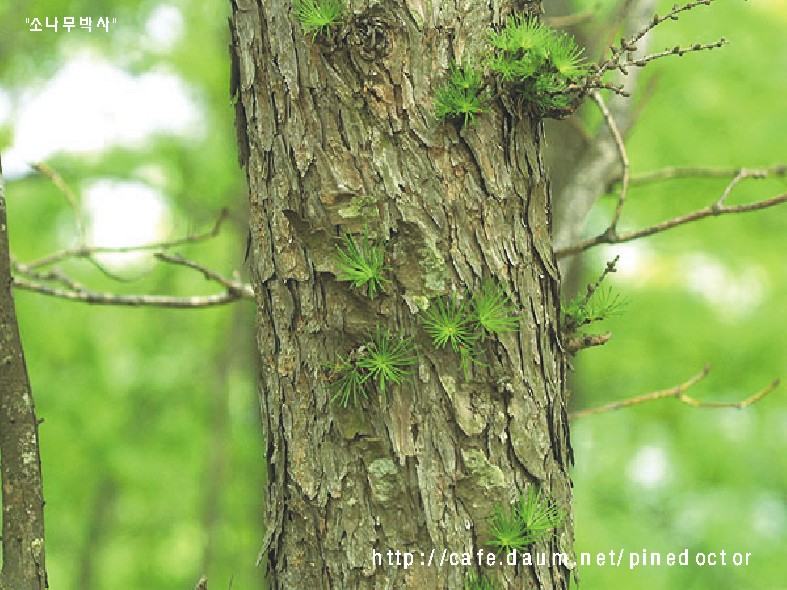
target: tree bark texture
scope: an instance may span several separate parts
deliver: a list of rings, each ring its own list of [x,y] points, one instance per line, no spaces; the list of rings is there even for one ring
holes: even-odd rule
[[[312,40],[294,19],[290,0],[235,0],[231,24],[235,65],[233,78],[241,163],[247,169],[251,215],[253,281],[258,300],[257,339],[261,363],[260,400],[268,453],[267,525],[261,557],[268,560],[272,588],[463,588],[468,567],[435,566],[443,550],[474,553],[490,539],[487,519],[496,501],[507,506],[527,484],[541,485],[566,511],[571,511],[570,448],[564,396],[565,362],[559,336],[559,277],[551,246],[549,187],[541,157],[542,124],[514,99],[500,101],[473,126],[436,123],[433,110],[434,88],[445,79],[449,62],[479,53],[488,27],[500,23],[514,10],[537,13],[538,3],[407,0],[349,1],[342,28]],[[520,316],[520,330],[485,342],[484,366],[474,364],[466,376],[452,350],[435,350],[416,313],[432,297],[454,293],[463,298],[488,277],[501,283]],[[419,361],[412,382],[390,389],[384,400],[373,394],[358,408],[333,406],[324,367],[363,342],[378,325],[416,339]],[[386,240],[391,283],[383,296],[372,300],[336,280],[335,251],[344,233],[362,235],[365,231]],[[510,588],[567,588],[573,561],[573,525],[570,517],[553,539],[535,546],[534,552],[564,552],[570,563],[480,570]],[[414,551],[416,562],[409,570],[387,563],[387,551]],[[373,550],[385,555],[385,564],[373,563]]]
[[[0,167],[0,466],[2,473],[2,570],[0,574],[0,590],[41,590],[48,588],[44,555],[44,507],[39,447],[38,428],[33,399],[15,313],[8,236],[5,191]]]

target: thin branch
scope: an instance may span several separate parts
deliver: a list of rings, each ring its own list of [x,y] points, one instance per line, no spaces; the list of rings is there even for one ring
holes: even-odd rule
[[[252,289],[250,285],[236,281],[231,280],[200,264],[176,254],[169,254],[162,252],[154,254],[156,258],[165,262],[186,267],[197,271],[204,275],[207,280],[219,283],[225,287],[228,292],[237,292],[241,294],[248,289]],[[250,290],[250,296],[253,297],[253,290]]]
[[[662,16],[655,15],[648,24],[630,38],[620,40],[620,48],[611,47],[611,56],[597,67],[596,75],[599,79],[608,71],[614,69],[620,69],[625,74],[625,69],[621,69],[621,57],[637,50],[637,44],[652,30],[667,20],[678,20],[679,15],[684,12],[691,10],[701,5],[710,5],[714,0],[697,0],[680,6],[676,4],[669,12]],[[691,47],[686,50],[692,51]],[[626,62],[622,63],[625,68]]]
[[[44,175],[56,186],[64,196],[74,214],[76,223],[77,231],[79,235],[79,243],[82,247],[86,247],[87,241],[86,228],[79,204],[73,192],[63,179],[61,175],[49,165],[43,162],[30,164],[35,170]],[[131,282],[139,277],[128,278],[118,274],[108,268],[93,256],[89,254],[86,258],[93,266],[103,274],[112,280],[119,282]]]
[[[587,289],[586,294],[580,304],[581,306],[586,307],[591,299],[608,275],[617,271],[616,265],[619,261],[620,257],[618,254],[615,258],[607,262],[604,270],[595,283],[587,285]]]
[[[85,246],[59,251],[33,262],[25,264],[26,269],[30,270],[54,264],[70,258],[82,258],[91,257],[98,254],[141,252],[146,251],[160,251],[183,245],[207,240],[218,235],[222,225],[229,215],[229,210],[224,207],[211,229],[202,233],[189,235],[177,239],[148,244],[133,246],[112,247],[92,246]]]
[[[689,178],[729,178],[741,173],[742,169],[738,168],[729,168],[693,167],[668,167],[655,171],[638,175],[635,175],[630,178],[631,185],[640,185],[665,180]],[[755,172],[759,175],[784,177],[787,173],[787,165],[783,164],[779,164],[771,167],[754,170],[750,170],[752,177]],[[612,181],[617,182],[621,178],[617,178]]]
[[[140,307],[155,307],[188,309],[210,307],[231,303],[245,299],[254,300],[253,289],[251,285],[238,283],[237,288],[213,295],[184,297],[157,295],[125,295],[113,293],[98,292],[86,289],[61,289],[52,287],[17,276],[13,280],[14,287],[72,301],[78,301],[91,304]]]
[[[605,129],[600,127],[580,158],[562,189],[555,197],[555,234],[554,241],[557,248],[566,247],[581,239],[587,216],[592,207],[599,198],[607,192],[610,177],[619,174],[620,158],[614,137]],[[629,11],[619,13],[626,18],[622,29],[626,35],[632,35],[649,21],[655,7],[655,0],[638,0],[631,2]],[[633,123],[631,112],[631,102],[622,96],[616,95],[606,100],[607,107],[620,132],[624,138]],[[636,89],[642,73],[638,70],[632,70],[627,79],[628,89]],[[643,54],[647,52],[649,37],[641,41],[639,49]],[[568,275],[573,264],[562,264],[562,268]],[[613,82],[620,83],[624,77],[621,73]]]
[[[603,233],[572,246],[556,250],[555,254],[558,259],[580,253],[600,244],[614,244],[623,243],[658,233],[689,223],[697,221],[704,218],[755,211],[768,208],[787,202],[787,192],[769,199],[748,204],[733,206],[718,205],[718,201],[712,205],[686,215],[676,217],[653,226],[639,230],[621,234],[608,229]]]
[[[60,191],[63,194],[74,214],[79,235],[84,241],[85,231],[85,226],[79,205],[73,192],[63,179],[61,175],[54,169],[44,162],[32,163],[31,165],[33,169],[47,177]]]
[[[728,408],[743,409],[757,403],[777,388],[781,382],[778,378],[758,392],[739,402],[703,402],[684,393],[690,388],[707,376],[710,371],[710,365],[706,365],[703,370],[685,382],[675,387],[646,394],[596,407],[569,413],[570,419],[616,410],[638,404],[671,397],[687,405],[700,408]]]
[[[631,23],[630,15],[632,14],[632,5],[634,0],[623,0],[618,8],[616,9],[614,18],[608,28],[608,35],[602,46],[603,48],[599,60],[603,59],[604,54],[608,48],[612,46],[622,24],[625,22]]]
[[[69,289],[75,290],[79,290],[83,288],[80,284],[64,274],[59,269],[55,269],[44,271],[31,270],[22,264],[12,258],[12,267],[15,276],[22,275],[33,281],[44,282],[57,282]]]
[[[704,44],[696,44],[686,47],[675,46],[671,49],[667,49],[661,52],[648,55],[642,58],[630,60],[620,63],[617,67],[626,74],[628,67],[643,67],[651,61],[672,55],[676,55],[681,57],[686,53],[719,48],[729,42],[724,38],[719,39],[721,40],[712,43]]]
[[[629,160],[622,135],[614,119],[598,91],[594,90],[591,95],[601,111],[605,121],[612,134],[621,164],[622,170],[622,184],[617,204],[610,227],[612,231],[615,231],[620,218],[627,194],[629,186],[630,166]]]

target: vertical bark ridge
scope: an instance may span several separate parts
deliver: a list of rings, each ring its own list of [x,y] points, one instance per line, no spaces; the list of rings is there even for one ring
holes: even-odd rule
[[[562,506],[570,507],[569,446],[564,407],[564,362],[558,335],[558,273],[552,256],[548,185],[540,155],[541,123],[523,111],[498,105],[472,128],[436,124],[432,112],[433,89],[443,80],[449,61],[477,52],[487,27],[511,13],[514,2],[430,2],[423,0],[353,1],[343,29],[313,43],[292,18],[289,0],[235,0],[231,25],[237,62],[238,118],[241,160],[248,172],[259,351],[261,415],[266,432],[269,473],[266,507],[267,525],[261,557],[268,558],[274,588],[462,588],[466,567],[374,567],[371,550],[424,552],[476,552],[489,537],[487,519],[495,501],[507,502],[529,483],[542,484]],[[451,350],[434,351],[415,314],[427,298],[478,288],[485,277],[499,281],[520,313],[520,332],[485,342],[487,366],[473,365],[466,376]],[[324,365],[359,345],[379,324],[417,340],[420,361],[412,382],[391,390],[383,401],[374,394],[360,408],[332,406]],[[333,255],[342,235],[366,231],[386,240],[393,282],[385,295],[372,301],[336,281]],[[568,588],[568,567],[547,565],[495,568],[493,573],[509,588]],[[537,545],[536,551],[562,551],[572,557],[572,524],[570,520],[554,541]]]

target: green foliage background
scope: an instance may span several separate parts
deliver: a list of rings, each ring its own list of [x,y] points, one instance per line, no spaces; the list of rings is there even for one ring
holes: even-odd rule
[[[581,588],[696,589],[785,589],[783,561],[787,515],[787,406],[783,387],[759,404],[744,411],[696,409],[668,400],[577,420],[571,425],[576,457],[575,482],[577,552],[599,553],[612,550],[720,552],[751,552],[750,567],[645,567],[629,571],[625,556],[621,568],[591,566],[580,569]],[[787,373],[787,263],[787,210],[783,208],[702,221],[627,246],[601,249],[588,256],[586,283],[592,281],[615,254],[621,254],[620,270],[610,281],[629,302],[625,312],[604,322],[614,337],[606,346],[581,352],[576,362],[574,409],[592,406],[680,384],[710,361],[713,372],[688,393],[705,401],[740,401]],[[721,49],[664,60],[648,69],[657,84],[628,142],[633,174],[670,166],[756,167],[787,162],[787,123],[783,99],[787,54],[783,40],[787,25],[787,4],[781,1],[739,2],[702,7],[657,31],[651,47],[656,50],[726,37],[731,43]],[[671,181],[632,192],[622,220],[622,230],[638,228],[709,205],[722,194],[726,180]],[[734,191],[727,204],[743,203],[785,193],[787,180],[747,181]],[[603,230],[615,203],[611,197],[592,214],[587,235]],[[660,463],[664,475],[647,483],[636,472]],[[665,12],[673,3],[661,3],[660,10]]]
[[[86,306],[17,291],[17,307],[41,425],[50,584],[59,590],[189,588],[206,572],[213,587],[262,588],[261,571],[253,566],[260,543],[264,450],[256,403],[252,304],[243,302],[226,308],[187,311]],[[752,552],[750,567],[582,567],[579,576],[584,588],[697,589],[782,588],[787,482],[787,403],[779,392],[746,411],[692,409],[670,400],[579,420],[574,425],[577,552],[599,553],[613,550]],[[606,322],[615,337],[604,348],[585,351],[575,362],[573,406],[586,407],[678,384],[711,361],[715,370],[690,393],[707,400],[740,400],[787,372],[787,265],[784,260],[787,208],[701,222],[630,246],[588,254],[588,281],[619,251],[622,268],[612,281],[629,302],[625,313]],[[242,267],[245,241],[244,180],[236,160],[232,105],[228,93],[228,3],[168,2],[184,14],[185,36],[165,55],[145,48],[142,25],[159,3],[40,0],[18,10],[11,2],[0,2],[0,87],[14,95],[39,87],[79,48],[86,45],[133,74],[166,65],[190,83],[206,117],[201,138],[153,137],[141,148],[117,147],[93,157],[59,154],[49,161],[77,189],[96,178],[137,179],[146,164],[165,170],[164,190],[177,220],[174,235],[210,227],[222,206],[232,208],[231,223],[217,240],[178,251],[227,274]],[[787,8],[781,0],[718,3],[663,27],[652,47],[729,38],[732,44],[721,50],[665,60],[649,69],[659,82],[629,140],[634,173],[671,165],[755,166],[787,162],[787,121],[783,109]],[[73,243],[73,218],[54,186],[34,175],[8,184],[11,245],[18,260],[27,261]],[[721,193],[723,181],[672,182],[631,193],[622,229],[637,227],[706,205]],[[192,294],[213,292],[200,276],[171,268],[157,268],[133,284],[113,284],[90,266],[74,263],[63,268],[98,290]],[[109,34],[28,33],[25,17],[114,15],[118,24]],[[779,180],[745,183],[730,199],[734,203],[783,193],[787,182]],[[592,216],[587,232],[602,229],[613,202],[608,198]],[[637,478],[638,469],[661,464],[661,478]],[[0,129],[0,149],[10,145],[14,125]],[[578,1],[599,11],[599,28],[608,6]]]

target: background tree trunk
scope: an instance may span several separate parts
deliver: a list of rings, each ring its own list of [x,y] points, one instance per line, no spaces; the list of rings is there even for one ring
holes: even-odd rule
[[[0,163],[0,454],[2,473],[2,570],[0,574],[0,590],[42,590],[48,587],[45,563],[44,532],[44,509],[37,419],[14,306],[5,191]]]
[[[419,567],[421,551],[428,562],[431,551],[478,551],[489,538],[487,519],[496,500],[507,504],[529,483],[541,484],[565,510],[571,510],[570,451],[564,394],[565,364],[559,336],[559,278],[551,247],[549,188],[541,157],[542,122],[514,104],[498,104],[474,126],[437,125],[432,108],[435,87],[444,80],[449,61],[478,54],[487,27],[500,22],[523,3],[425,2],[418,0],[352,1],[342,29],[312,42],[293,18],[290,0],[235,0],[232,22],[240,154],[248,176],[251,213],[253,279],[257,296],[261,410],[268,452],[267,527],[261,556],[268,559],[273,588],[462,588],[467,567]],[[415,314],[423,299],[455,291],[462,296],[490,276],[502,284],[520,315],[520,331],[486,343],[485,367],[474,365],[466,377],[451,351],[435,351]],[[420,361],[413,381],[389,392],[385,401],[372,396],[360,408],[332,406],[323,366],[359,345],[379,324],[417,340]],[[384,296],[372,301],[336,281],[333,260],[336,243],[345,232],[360,234],[364,229],[387,240],[392,283]],[[566,588],[573,564],[571,517],[552,541],[536,545],[537,552],[564,552],[571,560],[566,566],[496,567],[493,573],[508,588]],[[416,568],[374,565],[371,550],[415,551]],[[538,3],[525,3],[525,10],[536,11]]]

